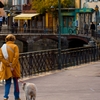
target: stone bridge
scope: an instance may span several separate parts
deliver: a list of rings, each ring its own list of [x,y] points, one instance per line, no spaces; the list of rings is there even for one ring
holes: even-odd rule
[[[21,42],[22,42],[23,47],[23,51],[22,49],[21,52],[32,51],[33,51],[32,48],[34,43],[36,43],[37,41],[41,41],[40,42],[42,45],[47,43],[47,45],[49,44],[50,43],[52,44],[53,43],[57,43],[58,45],[58,38],[59,40],[57,33],[56,35],[52,34],[35,34],[23,33],[21,34],[13,34],[15,35],[17,40]],[[92,39],[89,37],[87,37],[75,35],[61,35],[61,44],[62,48],[68,48],[81,47],[85,44],[89,44],[87,43]],[[3,42],[7,34],[0,34],[0,40],[3,40]],[[48,43],[48,42],[49,39],[49,41],[50,42]],[[52,42],[51,42],[50,41],[54,41]]]

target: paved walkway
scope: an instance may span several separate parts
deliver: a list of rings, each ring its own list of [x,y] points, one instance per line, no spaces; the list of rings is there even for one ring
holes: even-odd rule
[[[100,100],[100,62],[91,62],[93,63],[86,64],[79,66],[67,68],[60,71],[56,71],[42,74],[38,76],[38,75],[28,79],[28,78],[23,80],[26,82],[32,82],[36,84],[38,90],[37,95],[37,96],[36,100]],[[21,100],[25,100],[24,92],[21,87],[21,83],[19,83],[20,87],[21,96]],[[3,86],[0,86],[0,100],[3,100]],[[9,100],[14,100],[13,97],[13,84],[9,96],[10,96]]]

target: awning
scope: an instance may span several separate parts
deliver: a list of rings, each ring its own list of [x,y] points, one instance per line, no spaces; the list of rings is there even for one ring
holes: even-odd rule
[[[31,14],[21,13],[23,14],[20,14],[14,17],[14,19],[23,19],[27,20],[30,19],[35,16],[39,15],[39,13],[35,13]]]

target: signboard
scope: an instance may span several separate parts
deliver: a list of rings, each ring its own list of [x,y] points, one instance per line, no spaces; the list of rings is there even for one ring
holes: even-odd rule
[[[64,16],[75,16],[75,12],[62,12],[61,15]]]
[[[94,12],[94,9],[90,8],[84,8],[80,9],[76,9],[76,12],[79,13],[90,13]]]

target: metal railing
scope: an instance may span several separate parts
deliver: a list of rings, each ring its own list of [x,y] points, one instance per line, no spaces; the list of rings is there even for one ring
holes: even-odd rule
[[[23,27],[14,28],[8,27],[7,25],[5,26],[0,27],[0,34],[11,34],[9,33],[18,34],[24,34],[22,33],[29,34],[50,34],[50,35],[54,34],[58,34],[58,29],[54,27],[48,28],[44,26],[43,28],[37,28],[39,27],[33,28],[28,28],[25,30],[24,31]],[[69,35],[79,35],[87,37],[86,36],[92,37],[91,36],[95,38],[96,40],[97,38],[100,39],[100,34],[99,30],[96,34],[95,30],[92,34],[91,30],[88,30],[88,34],[86,34],[84,33],[84,29],[78,29],[77,27],[77,29],[73,31],[74,30],[71,30],[66,33],[63,34]],[[64,33],[60,33],[62,34]]]
[[[18,27],[2,26],[0,26],[0,33],[52,33],[50,34],[55,33],[57,33],[57,30],[52,27],[51,28],[47,27],[45,27],[45,26],[40,28],[38,27],[32,27],[34,28],[27,27],[24,31],[24,28],[20,26]]]
[[[52,49],[54,50],[48,50],[33,52],[20,53],[20,57],[19,61],[20,59],[21,69],[21,76],[24,77],[31,76],[35,74],[45,72],[54,70],[58,70],[58,50],[56,49]],[[61,50],[61,68],[66,68],[72,66],[80,65],[81,64],[88,63],[94,61],[100,60],[100,47],[83,47],[79,48],[69,49]]]

